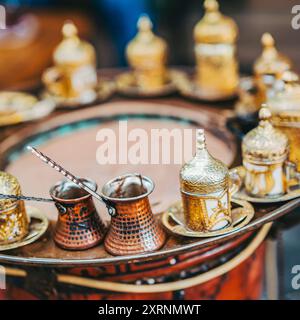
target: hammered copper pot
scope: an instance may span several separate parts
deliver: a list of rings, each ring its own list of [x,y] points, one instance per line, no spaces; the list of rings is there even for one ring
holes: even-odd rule
[[[114,179],[103,185],[102,194],[108,201],[114,203],[116,210],[116,215],[112,217],[110,228],[104,242],[105,248],[108,252],[114,255],[127,255],[157,250],[162,247],[166,239],[166,235],[159,222],[154,218],[149,201],[148,197],[154,188],[153,182],[147,177],[136,174],[127,174]]]
[[[95,207],[92,196],[69,181],[61,181],[51,188],[50,193],[51,196],[54,200],[59,213],[54,233],[54,241],[59,247],[70,250],[82,250],[90,248],[98,244],[103,240],[105,232],[105,225],[100,219]],[[96,191],[97,187],[96,183],[87,179],[79,179],[84,183]]]

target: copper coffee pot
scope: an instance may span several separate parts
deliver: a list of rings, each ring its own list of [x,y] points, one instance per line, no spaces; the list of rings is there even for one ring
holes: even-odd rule
[[[166,234],[159,223],[154,217],[151,208],[148,197],[155,187],[152,180],[147,177],[136,174],[127,174],[118,177],[106,183],[102,189],[102,195],[106,200],[115,204],[117,214],[111,218],[111,225],[104,242],[105,248],[108,252],[114,255],[126,255],[152,251],[156,250],[163,246],[166,238]]]
[[[105,228],[104,224],[100,219],[93,202],[92,196],[82,189],[73,183],[68,181],[60,181],[50,189],[50,194],[53,199],[58,210],[59,214],[54,233],[54,240],[57,245],[65,249],[74,250],[83,250],[94,246],[101,242],[105,233]],[[78,179],[83,183],[96,191],[97,187],[96,183],[87,179]]]
[[[35,148],[28,146],[28,149],[36,156],[48,165],[58,171],[80,189],[86,192],[83,198],[79,197],[82,200],[90,197],[90,195],[103,202],[106,206],[111,217],[111,226],[105,240],[105,247],[110,254],[121,255],[132,254],[157,250],[165,243],[166,235],[159,223],[154,219],[148,198],[149,194],[153,191],[154,185],[151,179],[137,174],[129,174],[118,177],[106,183],[102,189],[102,194],[96,193],[96,188],[78,178],[47,156]],[[59,210],[66,211],[60,207],[66,208],[65,201],[61,201],[61,195],[54,192],[57,190],[51,190],[52,197],[57,199]],[[71,220],[76,222],[80,219],[77,213],[77,220]],[[70,213],[74,217],[72,209]],[[69,227],[68,222],[65,223]]]

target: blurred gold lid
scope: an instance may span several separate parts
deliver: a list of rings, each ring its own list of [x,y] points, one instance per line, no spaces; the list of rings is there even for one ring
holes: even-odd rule
[[[129,64],[133,67],[143,66],[149,62],[150,64],[153,62],[164,65],[166,61],[167,51],[167,45],[165,41],[161,38],[155,35],[152,31],[152,23],[150,19],[147,15],[142,15],[139,19],[137,23],[138,32],[136,36],[129,42],[126,49],[126,53]]]
[[[204,3],[205,13],[202,19],[195,25],[194,30],[194,38],[196,43],[234,43],[238,35],[238,28],[236,24],[233,19],[222,14],[219,10],[219,3],[215,0],[205,0]]]
[[[289,147],[288,140],[287,136],[280,131],[274,128],[271,122],[271,113],[269,109],[264,105],[263,105],[259,112],[259,117],[260,121],[258,126],[246,134],[242,142],[242,149],[243,159],[247,159],[251,162],[265,162],[280,161],[286,157]]]
[[[0,171],[0,193],[8,195],[21,195],[21,190],[20,185],[17,179],[12,175],[6,172]],[[17,200],[4,199],[6,200],[0,200],[0,210],[3,210],[7,209],[17,202],[15,201]]]
[[[262,75],[266,74],[279,75],[279,76],[285,71],[291,68],[291,61],[285,56],[278,52],[276,48],[274,39],[270,33],[264,33],[262,36],[261,41],[263,48],[262,53],[256,60],[254,64],[254,73],[257,75]]]
[[[87,64],[95,64],[96,60],[96,56],[94,47],[89,43],[80,39],[78,36],[78,31],[76,27],[72,21],[68,21],[64,23],[62,29],[63,39],[59,45],[56,48],[53,55],[53,60],[56,65],[68,65],[75,66]]]
[[[299,126],[300,118],[300,88],[299,77],[295,72],[288,70],[283,73],[281,79],[284,85],[281,89],[268,99],[271,112],[272,110],[272,122],[277,125],[284,124],[298,123]]]
[[[202,194],[206,194],[226,189],[228,185],[228,178],[229,176],[228,169],[225,164],[211,156],[206,147],[204,129],[197,129],[197,149],[194,158],[187,163],[182,166],[180,173],[180,179],[181,191],[184,192]]]

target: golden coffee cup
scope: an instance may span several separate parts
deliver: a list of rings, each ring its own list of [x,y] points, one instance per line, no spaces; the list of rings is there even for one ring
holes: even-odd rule
[[[166,83],[167,77],[167,70],[166,66],[167,54],[167,44],[163,39],[155,35],[152,31],[152,23],[148,16],[142,15],[137,22],[138,31],[137,35],[128,43],[126,50],[126,55],[129,65],[132,67],[135,80],[137,86],[146,91],[155,90],[161,88]]]
[[[82,40],[78,36],[76,26],[70,22],[66,22],[62,29],[63,39],[59,45],[58,45],[53,54],[54,66],[46,70],[42,76],[42,80],[48,92],[53,95],[62,98],[77,98],[90,97],[94,95],[97,84],[96,57],[95,51],[92,45]]]
[[[196,82],[199,87],[208,92],[217,92],[226,95],[230,95],[235,94],[239,83],[238,63],[236,55],[236,42],[238,35],[238,28],[233,19],[222,14],[219,9],[219,3],[215,0],[205,0],[204,5],[205,13],[202,19],[198,21],[194,28],[194,42],[195,40],[194,50],[196,61]]]
[[[232,184],[229,175],[229,171],[225,164],[211,156],[206,147],[205,138],[203,129],[197,129],[197,150],[194,158],[183,166],[180,172],[180,183],[185,222],[186,226],[193,231],[201,231],[201,232],[218,230],[224,228],[232,223],[231,210],[231,196],[238,190],[238,186]]]
[[[0,202],[0,245],[4,245],[12,243],[18,241],[22,240],[28,233],[28,220],[24,202],[23,200],[6,199],[2,199]],[[19,196],[21,195],[21,190],[20,185],[16,178],[10,174],[5,172],[0,172],[0,194]]]
[[[44,72],[42,76],[42,80],[48,91],[52,94],[56,96],[67,97],[71,95],[69,94],[70,88],[70,77],[59,68],[57,67],[52,67],[50,68],[49,68]]]
[[[245,169],[245,190],[250,196],[261,197],[269,197],[269,198],[281,196],[292,190],[292,183],[299,186],[300,182],[300,175],[297,171],[296,165],[288,161],[289,147],[289,142],[287,136],[279,130],[274,127],[271,122],[271,112],[265,106],[259,110],[259,117],[260,121],[258,126],[249,132],[243,139],[242,145],[243,165]]]

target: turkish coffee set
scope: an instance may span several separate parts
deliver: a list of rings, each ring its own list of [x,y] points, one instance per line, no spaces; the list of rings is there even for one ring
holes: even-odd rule
[[[105,101],[117,93],[136,98],[141,97],[158,97],[177,92],[186,97],[201,100],[214,101],[230,99],[237,95],[239,82],[238,63],[236,57],[236,41],[238,34],[238,29],[234,21],[220,12],[217,1],[213,0],[204,1],[205,15],[195,26],[194,31],[196,66],[195,75],[190,75],[182,71],[167,66],[168,47],[166,41],[153,33],[151,21],[147,15],[142,15],[137,22],[138,33],[128,44],[126,50],[126,57],[130,67],[129,71],[121,73],[113,79],[104,79],[96,70],[96,54],[93,45],[79,38],[76,26],[69,20],[62,27],[62,40],[55,49],[53,55],[53,66],[44,71],[42,78],[43,90],[36,97],[27,93],[19,92],[0,92],[0,126],[9,125],[38,119],[47,116],[56,108],[74,108]]]
[[[251,203],[269,203],[286,201],[300,196],[300,176],[299,131],[300,115],[299,111],[300,89],[297,75],[290,70],[291,62],[278,52],[270,33],[262,36],[263,52],[254,65],[254,78],[239,79],[235,45],[238,31],[235,21],[221,14],[216,0],[205,0],[204,5],[206,13],[194,28],[196,64],[196,74],[191,76],[181,71],[166,68],[167,43],[153,33],[150,19],[143,15],[138,22],[138,33],[127,47],[126,54],[131,70],[116,77],[115,81],[100,79],[97,73],[94,47],[80,39],[73,23],[67,22],[63,27],[63,39],[53,54],[54,66],[44,72],[42,79],[44,85],[43,98],[51,107],[83,105],[107,99],[114,91],[133,97],[149,97],[166,95],[177,90],[184,96],[202,100],[227,100],[238,94],[239,99],[235,111],[247,114],[259,110],[259,125],[245,135],[242,142],[242,165],[229,170],[221,161],[212,157],[206,146],[204,129],[197,129],[196,155],[180,169],[180,183],[181,201],[171,205],[161,216],[161,222],[153,215],[149,200],[154,184],[150,178],[134,173],[123,175],[108,181],[99,192],[93,180],[78,178],[35,148],[29,147],[30,151],[44,162],[67,178],[50,187],[50,199],[24,196],[16,178],[5,172],[0,173],[0,250],[8,250],[29,244],[41,237],[48,229],[48,219],[35,207],[25,206],[24,201],[46,201],[55,205],[59,214],[53,236],[54,242],[61,248],[67,250],[84,250],[103,243],[107,252],[113,255],[128,255],[158,250],[164,245],[168,232],[182,237],[216,237],[236,231],[247,225],[256,214]],[[32,109],[42,102],[28,94],[4,92],[2,98],[5,104]],[[105,204],[111,217],[109,227],[100,218],[93,201],[93,197]],[[20,110],[7,111],[4,107],[4,115],[11,118],[11,124],[22,120]]]

